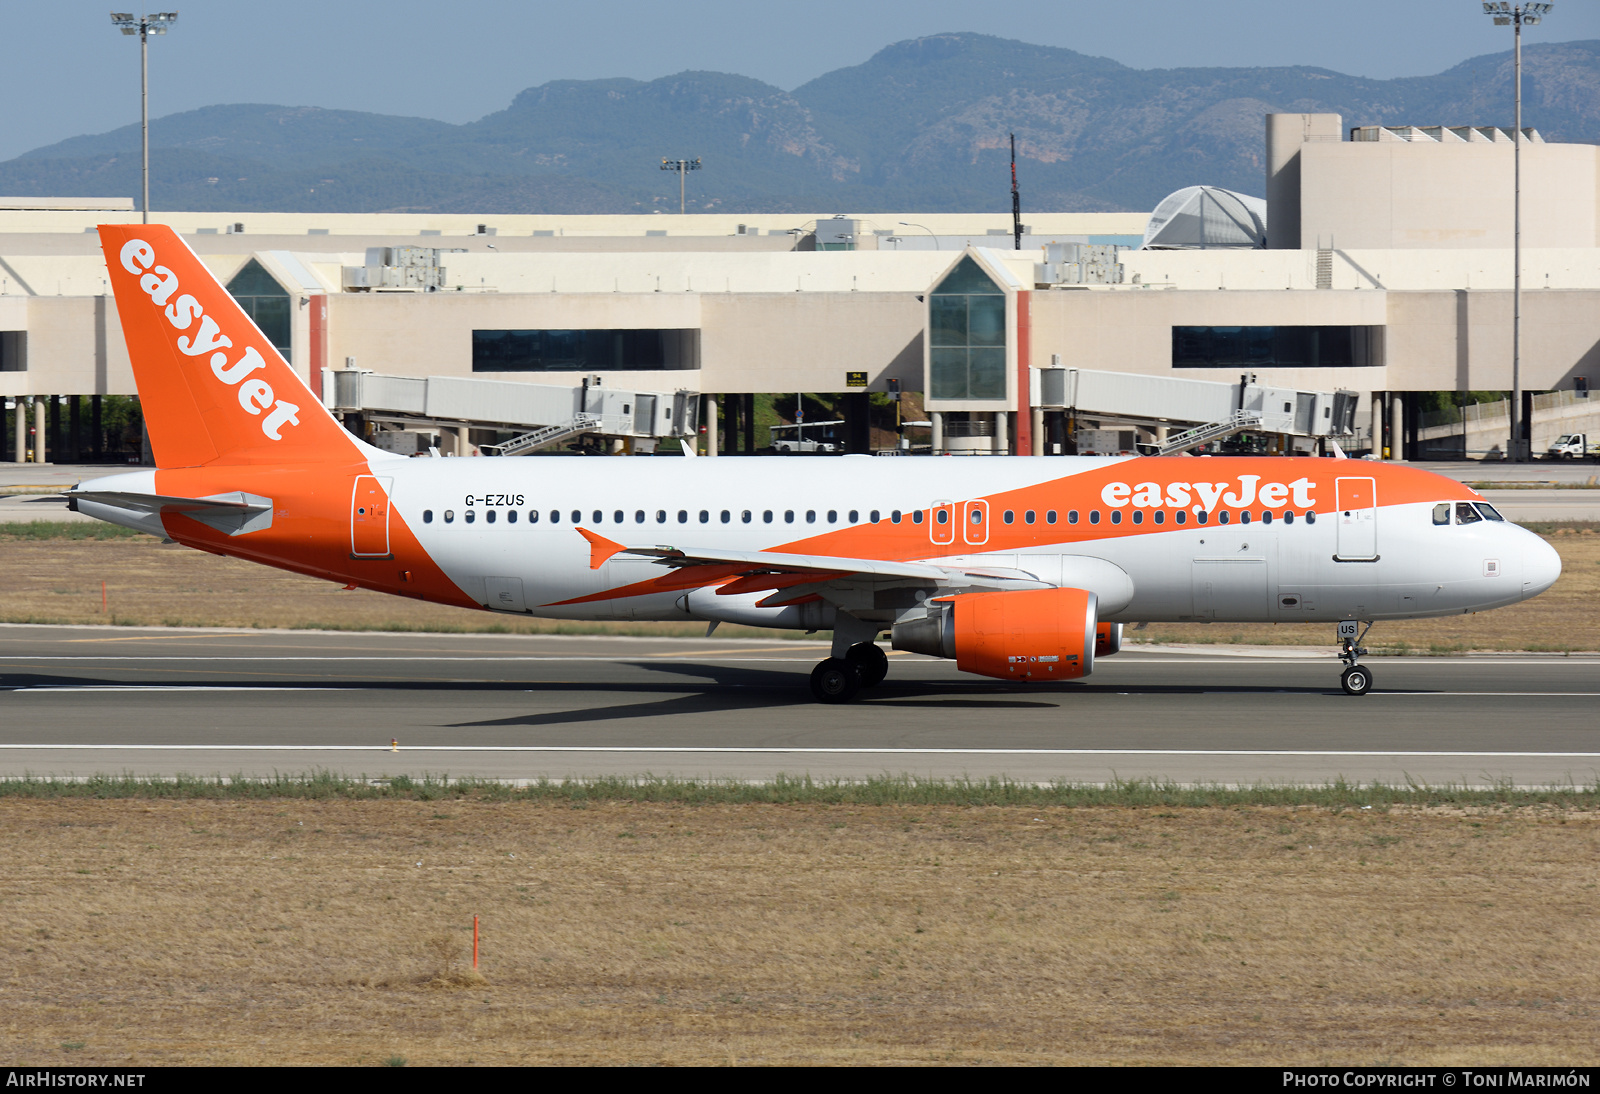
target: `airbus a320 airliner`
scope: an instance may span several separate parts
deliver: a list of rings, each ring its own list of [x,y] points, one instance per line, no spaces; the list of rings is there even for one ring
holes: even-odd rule
[[[1373,621],[1472,613],[1529,599],[1558,579],[1560,558],[1541,538],[1508,522],[1466,485],[1416,468],[1325,458],[1040,458],[406,459],[383,452],[346,432],[175,232],[162,225],[102,225],[99,231],[158,468],[82,482],[68,494],[76,511],[207,551],[382,592],[483,611],[579,620],[693,620],[832,632],[832,652],[810,676],[817,700],[842,703],[884,679],[888,659],[876,641],[887,631],[893,648],[953,659],[960,670],[1019,683],[1079,679],[1119,648],[1124,621],[1336,622],[1345,692],[1363,695],[1374,681],[1359,643]]]

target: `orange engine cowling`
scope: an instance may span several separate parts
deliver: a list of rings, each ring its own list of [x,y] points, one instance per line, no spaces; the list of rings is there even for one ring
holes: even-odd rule
[[[961,670],[1002,679],[1034,681],[1073,679],[1091,674],[1097,643],[1097,596],[1091,591],[1070,588],[963,594],[931,605],[929,616],[894,626],[893,647],[956,659]]]
[[[1095,645],[1094,652],[1096,657],[1110,656],[1119,652],[1122,644],[1123,623],[1098,623],[1095,632]]]

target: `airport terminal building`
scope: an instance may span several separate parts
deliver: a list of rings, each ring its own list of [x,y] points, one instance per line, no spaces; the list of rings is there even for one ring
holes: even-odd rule
[[[662,439],[694,436],[708,454],[763,449],[750,407],[757,393],[838,394],[846,448],[869,451],[868,393],[896,390],[921,393],[920,451],[986,454],[1127,450],[1132,444],[1261,430],[1302,451],[1327,441],[1402,458],[1506,453],[1509,424],[1503,403],[1432,422],[1408,393],[1512,388],[1512,136],[1496,127],[1347,127],[1338,115],[1267,115],[1263,199],[1198,185],[1176,193],[1152,213],[1029,213],[1019,242],[1006,214],[511,216],[160,213],[213,269],[315,393],[357,428],[402,450],[435,445],[448,455],[507,441],[506,453],[548,451],[574,437],[602,438],[604,451],[652,452]],[[136,394],[94,224],[139,220],[130,202],[0,197],[0,390],[12,410],[0,458],[91,459],[84,437],[103,397]],[[1600,369],[1600,147],[1546,143],[1531,129],[1523,146],[1521,374],[1534,452],[1556,433],[1600,430],[1586,393]]]

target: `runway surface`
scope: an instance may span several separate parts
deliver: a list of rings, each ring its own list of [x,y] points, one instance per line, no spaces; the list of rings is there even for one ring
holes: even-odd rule
[[[762,778],[782,772],[832,778],[897,773],[1091,782],[1142,775],[1188,783],[1319,782],[1334,779],[1443,782],[1592,783],[1600,777],[1600,658],[1527,655],[1372,660],[1376,690],[1361,699],[1343,695],[1331,655],[1305,650],[1172,651],[1135,648],[1099,662],[1093,677],[1078,683],[1017,687],[960,673],[948,662],[895,653],[888,680],[852,705],[823,706],[810,701],[806,674],[826,648],[813,643],[587,637],[406,635],[23,626],[0,626],[0,775],[300,773],[320,769],[373,777],[429,773],[509,779],[643,773]]]

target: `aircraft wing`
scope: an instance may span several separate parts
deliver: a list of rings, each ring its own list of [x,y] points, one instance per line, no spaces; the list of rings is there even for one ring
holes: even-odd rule
[[[683,576],[693,578],[693,568],[705,568],[705,583],[726,582],[718,591],[725,595],[782,589],[786,595],[762,603],[775,605],[817,595],[865,588],[918,587],[948,592],[1011,589],[1036,589],[1053,587],[1027,571],[996,567],[958,567],[933,563],[776,552],[686,548],[667,545],[625,546],[581,527],[577,529],[591,545],[591,568],[597,568],[616,554],[655,558],[662,566],[691,571]]]

